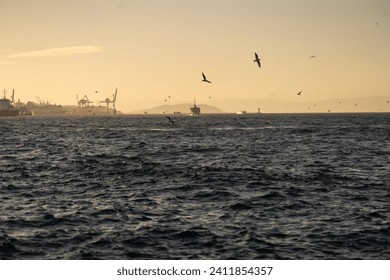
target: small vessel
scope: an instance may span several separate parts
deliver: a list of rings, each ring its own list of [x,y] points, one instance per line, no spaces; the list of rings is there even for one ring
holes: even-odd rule
[[[235,114],[247,114],[247,112],[245,111],[239,111]]]
[[[19,110],[19,115],[26,116],[31,116],[32,114],[32,112],[28,109],[24,103],[19,100],[13,104],[16,109]]]
[[[194,98],[194,103],[192,107],[190,107],[191,112],[190,115],[191,116],[199,116],[200,114],[200,106],[199,108],[196,104],[196,100]]]
[[[4,96],[1,100],[0,98],[0,116],[15,116],[19,115],[19,110],[15,109],[13,105],[12,106],[13,100],[12,102],[7,98],[6,97],[6,90],[4,90]],[[12,96],[12,101],[13,99],[14,93]]]

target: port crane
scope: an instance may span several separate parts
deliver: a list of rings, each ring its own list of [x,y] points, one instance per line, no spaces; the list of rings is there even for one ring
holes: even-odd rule
[[[90,101],[88,97],[87,98],[87,94],[86,96],[85,94],[83,98],[79,100],[78,97],[78,95],[76,95],[77,102],[79,107],[83,108],[88,107],[89,107],[90,104],[94,102],[92,101]]]
[[[111,97],[108,97],[104,100],[99,102],[102,103],[106,103],[107,109],[108,112],[111,108],[113,110],[113,114],[116,114],[117,110],[116,112],[115,104],[117,95],[117,87],[115,91],[116,92],[112,95],[112,99],[109,98]]]

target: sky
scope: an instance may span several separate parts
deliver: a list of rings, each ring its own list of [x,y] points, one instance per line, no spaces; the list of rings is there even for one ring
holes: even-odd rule
[[[338,98],[381,96],[390,95],[390,0],[150,0],[0,0],[0,89],[7,89],[7,97],[15,88],[15,98],[25,102],[40,99],[54,104],[77,105],[77,99],[87,95],[89,99],[98,102],[112,95],[118,86],[117,108],[123,112],[163,105],[169,95],[171,103],[192,102],[195,97],[199,103],[213,100],[263,98],[305,102]],[[262,67],[258,67],[253,61],[255,51],[260,55]],[[201,82],[203,71],[212,84]]]

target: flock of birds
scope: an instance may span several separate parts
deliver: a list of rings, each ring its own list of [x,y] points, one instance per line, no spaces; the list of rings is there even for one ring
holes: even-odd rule
[[[259,56],[256,52],[254,53],[255,57],[253,61],[254,62],[258,65],[259,68],[261,68],[261,61]],[[208,79],[207,78],[203,71],[202,74],[202,80],[200,81],[211,84],[213,83]],[[174,122],[170,117],[166,116],[167,120],[168,120],[169,124],[174,125]],[[308,58],[310,59],[314,59],[317,57],[314,55],[312,55]],[[303,91],[302,90],[297,93],[298,96],[302,96],[301,95]],[[167,100],[171,98],[171,96],[168,96],[168,99],[165,99],[165,101],[169,101]],[[354,106],[356,106],[359,104],[355,103]],[[387,104],[388,102],[389,104],[390,100],[387,100]],[[317,105],[315,104],[312,106],[314,107]],[[339,101],[339,104],[341,104],[341,101]],[[311,109],[311,107],[308,107],[308,109]],[[211,99],[211,96],[208,98]],[[328,112],[331,112],[329,109]]]
[[[255,53],[255,60],[254,58],[253,62],[257,62],[256,63],[260,69],[261,67],[261,62],[258,54],[255,51],[254,55]],[[211,84],[212,82],[206,78],[206,76],[202,71],[202,82],[210,83]],[[317,57],[313,55],[308,58],[311,59],[316,58]],[[300,91],[296,94],[298,95],[302,95],[300,94],[304,91]],[[211,98],[210,96],[209,98]]]
[[[255,60],[254,58],[253,62],[256,62],[259,68],[261,68],[261,64],[259,56],[255,51]],[[212,83],[211,81],[207,79],[207,78],[203,71],[202,74],[202,80],[200,81],[211,84]],[[174,125],[175,123],[170,117],[166,116],[168,122],[170,125]],[[168,96],[168,99],[165,99],[165,103],[166,102],[172,97]],[[209,96],[209,99],[211,99],[211,96]],[[300,94],[302,91],[298,94],[300,95]]]
[[[253,62],[256,62],[259,68],[261,68],[261,64],[260,59],[257,53],[255,51],[255,60],[254,58]],[[212,82],[206,78],[206,76],[202,71],[202,82],[210,83],[211,84]]]

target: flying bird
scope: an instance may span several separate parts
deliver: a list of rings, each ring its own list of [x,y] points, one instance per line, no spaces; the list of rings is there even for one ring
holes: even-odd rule
[[[387,103],[389,103],[390,101],[388,99]]]
[[[301,91],[297,93],[297,95],[301,95],[302,91]]]
[[[317,57],[313,55],[308,58],[311,59],[316,58]]]
[[[256,62],[260,69],[261,67],[261,65],[259,57],[257,53],[255,51],[255,60],[254,58],[253,62]]]
[[[168,121],[171,125],[174,125],[174,122],[170,117],[166,116],[166,117]]]
[[[202,71],[202,77],[203,77],[202,81],[204,82],[211,83],[211,81],[207,80],[207,79],[204,73]]]

